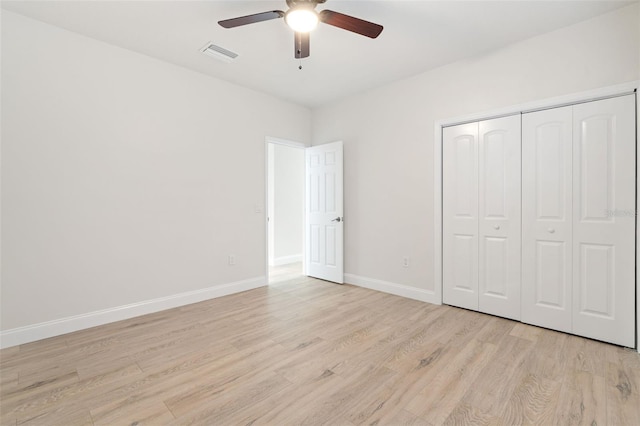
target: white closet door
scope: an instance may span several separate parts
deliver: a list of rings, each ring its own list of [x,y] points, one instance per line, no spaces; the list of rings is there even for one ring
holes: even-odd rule
[[[635,248],[635,104],[633,95],[582,104],[574,106],[573,183],[573,252],[574,295],[573,300],[573,333],[626,346],[634,346]]]
[[[524,114],[522,118],[522,321],[528,323],[567,332],[572,331],[572,199],[572,106]]]
[[[519,114],[512,116],[479,122],[479,216],[479,290],[479,311],[517,320],[520,319],[520,301],[521,273],[520,268],[521,236],[521,119]]]
[[[477,141],[478,123],[443,128],[443,275],[443,302],[449,304],[469,309],[478,310],[478,304],[478,145]]]

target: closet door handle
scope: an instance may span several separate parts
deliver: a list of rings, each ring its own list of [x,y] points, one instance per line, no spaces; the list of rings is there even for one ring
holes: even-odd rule
[[[492,227],[496,230],[499,230],[500,229],[500,225],[495,225]]]
[[[546,230],[550,233],[554,233],[555,231],[555,229],[553,228],[549,228]]]

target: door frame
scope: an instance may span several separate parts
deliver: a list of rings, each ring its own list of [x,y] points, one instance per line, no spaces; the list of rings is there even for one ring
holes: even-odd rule
[[[443,275],[442,266],[443,259],[442,246],[443,237],[442,232],[442,197],[443,193],[442,166],[443,158],[442,154],[443,128],[476,121],[498,118],[510,115],[519,114],[598,100],[635,93],[636,97],[636,148],[640,139],[640,111],[638,111],[638,90],[640,86],[640,80],[617,85],[551,98],[506,107],[465,116],[461,116],[438,120],[434,124],[434,237],[433,241],[434,263],[434,302],[442,305],[442,279]],[[640,279],[640,220],[640,197],[638,197],[638,188],[640,188],[640,174],[638,170],[640,163],[640,150],[636,149],[636,189],[636,309],[636,348],[640,353],[640,290],[638,286]]]
[[[308,146],[303,143],[269,136],[265,137],[264,153],[265,161],[264,192],[265,196],[264,201],[265,244],[265,269],[266,285],[269,285],[269,199],[269,157],[268,152],[269,144],[281,145],[293,148],[305,150]],[[306,254],[306,242],[304,228],[301,230],[302,234],[302,271],[304,275],[306,272],[305,256]],[[306,220],[306,213],[303,209],[303,224]],[[303,200],[306,199],[306,185],[303,194]]]

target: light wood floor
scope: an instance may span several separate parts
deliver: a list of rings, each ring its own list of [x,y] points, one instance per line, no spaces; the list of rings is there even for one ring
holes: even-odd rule
[[[640,425],[640,357],[635,351],[451,307],[432,305],[347,285],[342,286],[300,277],[255,290],[3,350],[0,362],[1,424],[70,425],[150,425],[177,424],[222,425],[292,425],[305,424],[352,425],[531,424]]]
[[[272,284],[279,283],[283,281],[287,281],[293,279],[298,278],[303,275],[303,266],[301,262],[298,262],[289,264],[277,266],[269,266],[269,283]]]

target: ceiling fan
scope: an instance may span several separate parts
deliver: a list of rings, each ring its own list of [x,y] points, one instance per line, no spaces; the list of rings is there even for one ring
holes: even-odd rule
[[[374,23],[326,9],[319,12],[314,11],[318,4],[326,3],[326,0],[285,0],[289,8],[286,12],[275,10],[219,21],[219,25],[225,28],[231,28],[284,17],[286,22],[295,32],[294,38],[295,58],[304,58],[310,55],[310,45],[309,32],[317,26],[318,22],[321,22],[375,39],[383,30],[383,26]]]

